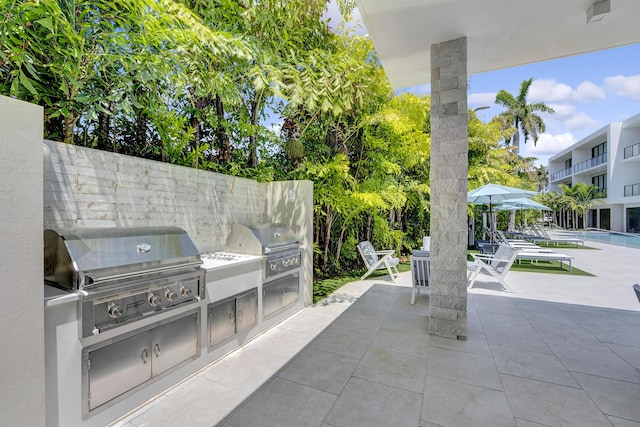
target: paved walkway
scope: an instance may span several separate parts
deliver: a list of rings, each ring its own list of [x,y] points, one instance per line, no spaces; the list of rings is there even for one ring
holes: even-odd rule
[[[630,286],[640,281],[640,250],[587,242],[604,250],[568,249],[563,252],[575,256],[574,267],[592,272],[596,277],[564,276],[510,271],[506,278],[514,293],[506,292],[482,275],[468,299],[468,340],[458,341],[428,335],[428,295],[418,295],[415,306],[410,304],[410,273],[403,273],[397,285],[382,279],[354,282],[344,287],[324,304],[308,307],[148,404],[116,425],[127,427],[200,426],[248,427],[253,426],[350,426],[640,426],[640,306]]]

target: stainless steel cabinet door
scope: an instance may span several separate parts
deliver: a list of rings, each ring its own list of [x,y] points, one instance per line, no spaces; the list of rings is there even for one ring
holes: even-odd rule
[[[198,322],[197,313],[192,314],[153,329],[150,331],[151,341],[152,371],[152,375],[155,376],[197,355],[198,353]]]
[[[236,320],[235,305],[235,298],[231,298],[226,300],[209,305],[208,312],[209,348],[227,339],[235,334],[235,324]]]
[[[89,409],[91,410],[150,379],[152,374],[152,367],[151,352],[149,346],[149,333],[145,332],[120,341],[92,351],[88,353],[88,359]]]
[[[236,333],[239,333],[249,329],[257,323],[257,288],[236,298]]]
[[[266,317],[298,301],[299,295],[299,273],[294,273],[281,278],[280,278],[268,283],[263,284],[263,316]]]
[[[283,300],[282,303],[284,307],[288,306],[298,301],[299,297],[299,277],[298,272],[294,274],[290,275],[283,278],[283,292],[282,296]]]
[[[267,317],[272,314],[279,310],[282,306],[282,300],[281,296],[282,292],[282,282],[281,278],[276,280],[269,283],[263,284],[263,298],[262,302],[263,306],[263,316]]]

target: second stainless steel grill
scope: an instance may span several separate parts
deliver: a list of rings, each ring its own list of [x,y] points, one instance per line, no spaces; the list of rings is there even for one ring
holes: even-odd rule
[[[232,225],[231,233],[227,236],[227,251],[266,256],[264,274],[266,279],[301,267],[301,245],[294,232],[288,227],[280,223],[270,224],[266,223],[248,226],[239,224]]]

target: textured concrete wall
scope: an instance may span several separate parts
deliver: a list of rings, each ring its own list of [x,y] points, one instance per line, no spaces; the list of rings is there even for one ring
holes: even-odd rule
[[[0,300],[0,426],[45,426],[44,318],[43,297],[43,267],[42,258],[43,244],[42,221],[42,174],[43,152],[42,136],[43,112],[41,107],[5,97],[0,97],[0,162],[2,170],[0,174],[0,233],[3,249],[0,253],[0,291],[4,297]]]
[[[431,139],[431,227],[430,334],[461,339],[466,338],[467,290],[466,265],[467,243],[467,202],[468,147],[467,134],[468,123],[467,100],[467,44],[466,37],[431,45]]]
[[[52,153],[45,165],[44,200],[44,227],[57,229],[64,228],[173,225],[185,229],[194,240],[201,251],[224,250],[225,241],[232,223],[254,223],[268,221],[270,216],[267,210],[267,184],[239,178],[117,154],[54,142],[46,141]]]
[[[233,223],[252,224],[266,222],[283,222],[297,232],[306,249],[303,278],[305,306],[312,301],[313,184],[308,181],[296,181],[261,183],[246,179],[122,155],[49,141],[45,141],[50,150],[50,155],[44,166],[44,227],[56,229],[64,228],[175,225],[187,231],[202,252],[224,250],[227,236]]]

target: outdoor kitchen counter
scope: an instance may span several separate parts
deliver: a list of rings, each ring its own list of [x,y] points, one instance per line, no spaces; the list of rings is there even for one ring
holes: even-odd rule
[[[207,273],[222,269],[233,268],[238,270],[256,268],[254,267],[261,268],[261,263],[264,256],[246,254],[242,254],[226,252],[216,252],[212,253],[203,253],[201,256],[203,263],[200,267],[207,271]],[[257,263],[252,266],[250,265],[253,263]],[[207,278],[207,282],[211,279]]]

